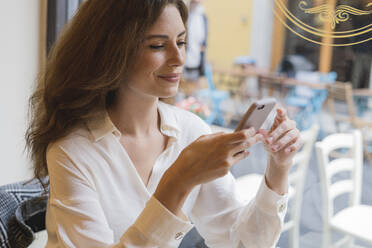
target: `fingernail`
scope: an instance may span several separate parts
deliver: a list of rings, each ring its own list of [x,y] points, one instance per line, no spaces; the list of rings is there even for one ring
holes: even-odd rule
[[[287,153],[288,153],[292,150],[290,148],[286,148],[285,151]]]
[[[276,151],[279,147],[279,145],[273,145],[272,148],[273,151]]]
[[[270,137],[266,139],[266,141],[269,145],[273,140],[273,139],[274,138]]]

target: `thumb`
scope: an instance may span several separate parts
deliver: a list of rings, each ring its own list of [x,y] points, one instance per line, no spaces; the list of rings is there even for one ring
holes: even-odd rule
[[[277,128],[281,123],[287,119],[287,114],[285,109],[281,107],[280,106],[277,110],[277,112],[276,116],[274,120],[274,122],[269,132],[271,132]]]

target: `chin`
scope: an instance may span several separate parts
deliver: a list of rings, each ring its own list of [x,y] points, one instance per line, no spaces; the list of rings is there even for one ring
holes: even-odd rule
[[[173,93],[165,94],[159,97],[159,100],[163,102],[168,104],[173,105],[176,103],[175,100],[175,95],[177,94],[177,90],[175,93],[171,92]]]
[[[164,98],[162,99],[171,98],[175,96],[176,96],[176,95],[178,91],[173,91],[175,92],[171,91],[173,92],[167,92],[169,93],[159,95],[159,98]]]
[[[175,96],[178,92],[178,86],[174,87],[172,87],[165,90],[164,90],[158,94],[159,98],[171,98]]]

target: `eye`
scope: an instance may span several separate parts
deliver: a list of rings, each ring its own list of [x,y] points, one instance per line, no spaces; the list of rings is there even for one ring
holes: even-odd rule
[[[184,41],[181,41],[177,43],[179,47],[182,47],[186,45],[188,43]]]
[[[149,47],[152,49],[157,50],[164,48],[164,45],[150,45]]]

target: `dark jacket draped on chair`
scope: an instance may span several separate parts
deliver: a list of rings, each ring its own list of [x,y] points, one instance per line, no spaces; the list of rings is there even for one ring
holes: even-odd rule
[[[35,179],[30,181],[26,181],[0,186],[0,248],[20,248],[27,247],[31,244],[35,237],[34,233],[45,229],[45,215],[48,196],[48,192],[45,193],[41,183]]]

